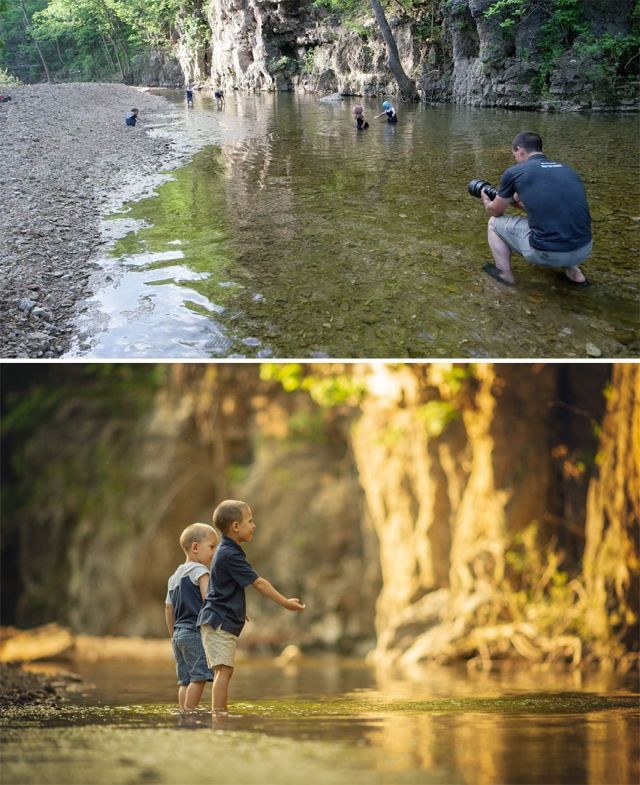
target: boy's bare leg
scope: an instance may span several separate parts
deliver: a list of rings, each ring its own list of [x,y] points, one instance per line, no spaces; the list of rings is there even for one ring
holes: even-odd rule
[[[228,690],[229,682],[233,674],[234,668],[229,666],[221,665],[216,666],[216,674],[214,680],[212,691],[212,711],[226,711],[228,702]]]
[[[187,691],[187,685],[180,685],[178,691],[178,702],[180,710],[184,710],[185,706],[185,702]]]
[[[507,244],[495,231],[492,224],[493,218],[488,221],[488,230],[487,234],[488,242],[496,267],[500,270],[502,279],[510,283],[515,283],[515,279],[512,270],[510,261],[511,255],[511,249]]]
[[[206,682],[202,681],[203,682],[191,682],[186,689],[186,692],[184,704],[184,709],[193,709],[198,707]]]

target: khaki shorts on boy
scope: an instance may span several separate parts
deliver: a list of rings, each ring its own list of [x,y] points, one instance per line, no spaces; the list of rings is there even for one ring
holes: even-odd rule
[[[234,667],[237,642],[238,637],[224,630],[220,626],[215,629],[209,624],[204,624],[199,627],[206,657],[209,668],[213,668],[220,665],[224,665],[230,667]]]

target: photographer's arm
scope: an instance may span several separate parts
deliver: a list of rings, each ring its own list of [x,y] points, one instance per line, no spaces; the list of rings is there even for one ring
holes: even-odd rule
[[[491,201],[483,189],[481,195],[482,202],[486,210],[491,216],[496,217],[502,216],[510,205],[512,200],[497,196]]]

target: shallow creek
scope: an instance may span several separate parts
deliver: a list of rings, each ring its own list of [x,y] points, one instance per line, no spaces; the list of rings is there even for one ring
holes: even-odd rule
[[[315,97],[289,94],[229,97],[225,111],[217,111],[211,99],[197,93],[194,110],[183,109],[189,129],[212,142],[159,188],[156,196],[133,204],[103,223],[106,236],[116,238],[101,258],[95,296],[85,304],[77,322],[78,337],[69,355],[106,358],[425,357],[627,357],[640,355],[638,308],[640,229],[637,141],[640,122],[638,115],[543,114],[457,107],[400,106],[397,126],[373,119],[377,104],[364,101],[371,128],[356,133],[351,111],[356,99],[324,104]],[[486,242],[486,216],[480,202],[467,193],[467,181],[479,176],[497,184],[502,171],[513,163],[509,144],[516,132],[528,127],[541,133],[548,155],[573,165],[585,180],[594,222],[595,253],[584,269],[594,285],[584,291],[570,287],[561,274],[516,261],[517,288],[507,289],[480,271],[490,254]],[[162,91],[175,104],[184,103],[181,91]]]
[[[213,719],[207,709],[210,691],[207,687],[201,711],[182,716],[177,711],[170,663],[75,665],[86,682],[60,709],[21,709],[2,718],[2,783],[129,785],[133,783],[227,783],[237,785],[307,785],[499,783],[633,783],[640,773],[639,704],[633,678],[520,672],[470,674],[463,668],[426,668],[417,680],[407,681],[382,676],[359,661],[325,659],[279,669],[267,660],[239,661],[232,683],[229,717]]]

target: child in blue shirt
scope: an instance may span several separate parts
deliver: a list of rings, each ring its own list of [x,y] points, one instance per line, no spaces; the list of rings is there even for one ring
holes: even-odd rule
[[[174,653],[178,683],[178,701],[180,710],[197,708],[207,681],[212,681],[213,677],[207,663],[196,621],[208,589],[209,571],[214,552],[218,544],[218,536],[212,526],[202,523],[195,523],[186,527],[180,537],[180,544],[186,556],[186,561],[178,567],[168,581],[168,589],[165,601],[165,615]]]
[[[298,598],[285,598],[266,579],[259,577],[247,560],[240,543],[251,542],[256,527],[249,506],[241,501],[227,500],[218,505],[213,514],[213,523],[223,536],[211,566],[209,588],[197,621],[200,631],[209,668],[216,670],[212,692],[212,709],[215,714],[227,713],[229,682],[233,674],[237,641],[246,621],[245,588],[250,585],[266,597],[292,611],[302,611],[305,607]]]
[[[135,126],[138,119],[139,110],[136,108],[132,108],[130,115],[127,116],[125,120],[126,125],[131,127]]]
[[[395,109],[389,101],[384,101],[382,105],[384,111],[375,116],[374,120],[383,115],[387,115],[387,122],[393,124],[397,123],[397,114]]]

